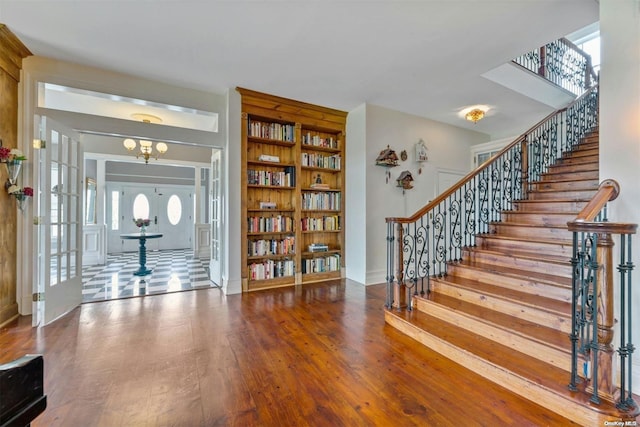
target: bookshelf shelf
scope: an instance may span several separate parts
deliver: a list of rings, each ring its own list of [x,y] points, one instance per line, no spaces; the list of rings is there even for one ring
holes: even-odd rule
[[[247,220],[242,221],[242,237],[241,254],[243,291],[249,291],[340,278],[344,267],[344,226],[344,200],[345,178],[343,161],[345,146],[346,113],[336,110],[240,88],[236,88],[241,96],[242,120],[241,138],[242,146],[242,213]],[[332,250],[321,252],[302,252],[312,245],[326,246]],[[329,188],[311,188],[315,184],[323,184]],[[278,246],[286,240],[286,250]],[[266,241],[268,249],[263,248]]]
[[[250,160],[246,162],[248,165],[257,166],[271,167],[278,168],[282,168],[295,167],[295,163],[293,163],[272,162],[255,160]]]

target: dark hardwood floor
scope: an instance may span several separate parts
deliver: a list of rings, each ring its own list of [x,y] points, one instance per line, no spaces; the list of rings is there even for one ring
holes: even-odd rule
[[[507,391],[422,346],[383,323],[384,286],[364,287],[348,280],[224,297],[218,288],[86,304],[46,328],[31,329],[29,316],[0,329],[0,364],[28,353],[44,353],[45,367],[45,392],[48,396],[48,409],[34,421],[33,426],[410,426],[566,426],[575,424]]]

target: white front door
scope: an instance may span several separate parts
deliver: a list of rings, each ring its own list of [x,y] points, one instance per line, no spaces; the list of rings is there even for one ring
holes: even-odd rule
[[[161,186],[139,184],[135,185],[111,185],[107,188],[107,206],[109,227],[108,234],[108,253],[130,252],[138,250],[138,241],[121,239],[120,234],[140,232],[132,220],[136,218],[149,219],[151,224],[147,227],[147,232],[156,232],[164,234],[162,238],[146,240],[147,251],[171,249],[187,249],[192,247],[192,237],[194,225],[193,212],[193,188],[183,186]]]
[[[33,323],[39,325],[46,325],[79,305],[82,301],[82,210],[83,203],[82,166],[83,157],[78,135],[71,130],[47,117],[41,117],[41,122],[45,143],[44,148],[35,150],[34,167],[37,185],[36,194],[34,194],[34,211],[39,223],[36,235],[36,282],[33,289],[38,296],[34,313],[36,313]]]
[[[210,279],[219,286],[221,286],[221,225],[222,203],[221,170],[222,161],[221,160],[222,150],[214,150],[212,155],[211,176],[211,230],[211,249],[210,270]]]

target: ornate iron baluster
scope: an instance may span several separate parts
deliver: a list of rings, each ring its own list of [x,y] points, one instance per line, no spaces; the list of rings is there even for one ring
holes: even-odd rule
[[[386,301],[385,306],[387,309],[391,309],[393,302],[393,294],[395,262],[395,247],[394,243],[395,239],[394,233],[395,227],[394,228],[395,223],[391,221],[387,221],[387,273],[386,280],[387,286]]]
[[[632,355],[635,349],[632,340],[632,300],[631,296],[632,288],[632,271],[634,267],[632,260],[632,250],[631,235],[621,235],[620,262],[618,269],[620,273],[620,345],[618,352],[620,355],[621,373],[620,378],[620,397],[616,406],[620,409],[627,411],[635,408],[636,404],[632,396]]]

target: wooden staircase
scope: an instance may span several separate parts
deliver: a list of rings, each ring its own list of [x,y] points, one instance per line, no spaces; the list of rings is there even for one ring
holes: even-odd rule
[[[502,213],[501,221],[490,224],[490,233],[476,236],[476,246],[464,249],[462,260],[448,265],[446,277],[432,278],[429,295],[414,297],[414,311],[385,310],[386,322],[431,348],[508,389],[583,425],[603,425],[604,421],[624,419],[611,402],[604,402],[598,406],[591,404],[587,393],[569,391],[571,353],[569,336],[571,329],[571,279],[572,235],[567,229],[567,222],[573,220],[595,193],[599,185],[598,156],[598,131],[583,138],[577,149],[554,164],[529,193],[528,200],[514,202],[514,210]]]

